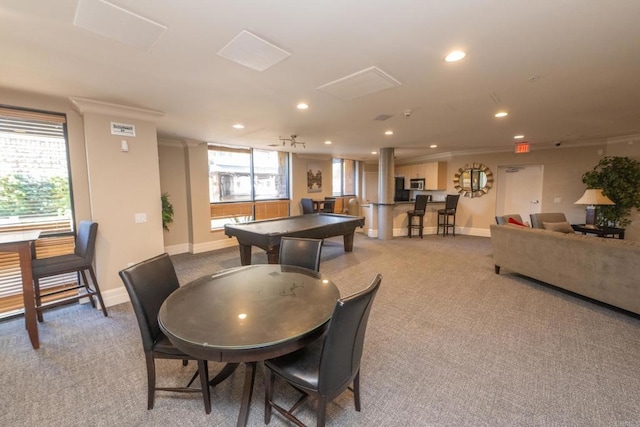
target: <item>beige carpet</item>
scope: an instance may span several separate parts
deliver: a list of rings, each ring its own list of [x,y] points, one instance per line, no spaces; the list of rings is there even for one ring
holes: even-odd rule
[[[640,406],[637,395],[640,387],[640,324],[638,318],[512,274],[494,274],[489,238],[465,236],[450,237],[430,236],[420,239],[396,238],[388,242],[357,235],[353,253],[344,254],[341,237],[325,241],[320,271],[336,282],[343,296],[365,287],[377,272],[385,276],[371,313],[362,366],[362,413],[354,412],[351,393],[344,393],[328,407],[328,426],[640,426]],[[111,308],[108,319],[89,306],[72,306],[45,313],[45,322],[40,328],[41,350],[31,350],[22,318],[0,322],[0,383],[3,387],[0,426],[233,426],[237,417],[244,373],[242,369],[212,391],[212,413],[206,416],[199,395],[158,394],[154,410],[146,411],[146,378],[138,329],[129,303]],[[210,272],[239,265],[239,254],[235,248],[195,255],[185,254],[173,257],[182,284]],[[194,370],[193,364],[185,368],[177,361],[162,361],[158,368],[159,382],[185,383]],[[263,426],[263,392],[261,367],[258,373],[248,425]],[[296,393],[278,383],[276,393],[281,401],[294,402]],[[298,413],[302,419],[314,426],[313,404],[305,404]],[[256,249],[253,263],[266,263],[266,256]],[[269,425],[287,425],[277,414]],[[221,366],[212,362],[212,373]]]

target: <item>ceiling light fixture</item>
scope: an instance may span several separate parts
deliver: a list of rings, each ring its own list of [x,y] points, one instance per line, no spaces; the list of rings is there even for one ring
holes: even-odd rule
[[[462,51],[452,51],[452,52],[448,54],[445,58],[446,63],[447,62],[454,62],[458,61],[462,59],[466,56],[466,53]]]
[[[523,139],[524,137],[524,135],[516,135],[512,138],[517,139]]]
[[[243,129],[246,127],[243,124],[239,123],[235,124],[232,127],[236,129]]]
[[[379,154],[375,151],[372,151],[371,154],[374,155]]]
[[[390,130],[386,130],[388,131],[385,131],[385,135],[393,135],[394,132]]]
[[[495,114],[495,116],[496,118],[500,118],[505,117],[509,114],[506,112],[502,111]]]
[[[439,147],[435,144],[433,144],[429,146],[431,147],[429,148],[435,148]]]
[[[291,135],[291,137],[289,138],[278,137],[279,141],[281,141],[283,146],[285,146],[286,142],[290,142],[290,146],[294,148],[295,148],[299,145],[302,145],[304,149],[305,148],[306,148],[305,142],[300,141],[296,141],[297,135]]]
[[[305,103],[301,103],[297,104],[297,109],[304,110],[308,109],[309,107],[309,105]]]
[[[326,145],[331,145],[332,143],[332,141],[328,140],[324,142]]]

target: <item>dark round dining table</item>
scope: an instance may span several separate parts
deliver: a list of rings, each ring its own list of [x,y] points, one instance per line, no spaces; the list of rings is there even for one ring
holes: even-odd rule
[[[246,368],[243,395],[237,426],[244,426],[247,422],[257,362],[286,354],[301,348],[319,337],[325,331],[339,296],[339,291],[333,282],[317,272],[300,267],[272,264],[257,264],[230,269],[202,277],[181,287],[169,296],[161,306],[158,316],[160,328],[177,348],[195,358],[229,363],[211,383],[216,384],[232,373],[238,363],[245,363]]]

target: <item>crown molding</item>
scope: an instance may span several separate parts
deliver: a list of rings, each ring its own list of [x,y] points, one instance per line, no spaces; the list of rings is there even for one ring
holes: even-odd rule
[[[165,116],[165,113],[158,111],[126,106],[78,97],[70,97],[73,109],[81,115],[88,113],[94,113],[109,116],[113,116],[155,122]]]

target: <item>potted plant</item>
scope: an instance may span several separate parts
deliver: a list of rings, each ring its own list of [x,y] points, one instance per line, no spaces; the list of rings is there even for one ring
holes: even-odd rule
[[[168,225],[173,222],[174,211],[167,192],[161,194],[162,212],[162,221],[163,229],[169,231]]]
[[[617,226],[624,227],[630,223],[628,217],[632,208],[640,209],[640,162],[626,157],[607,156],[602,159],[593,169],[583,174],[582,181],[590,188],[602,189],[604,194],[614,201],[616,205],[606,206],[599,206],[597,212],[597,221],[599,225]]]

